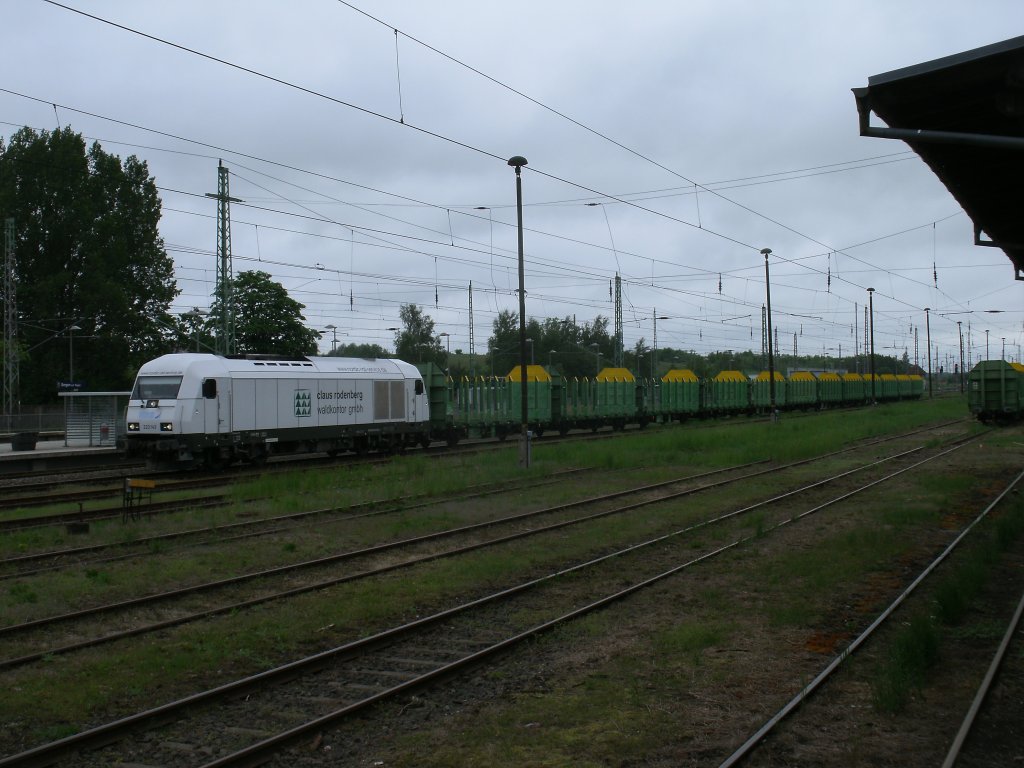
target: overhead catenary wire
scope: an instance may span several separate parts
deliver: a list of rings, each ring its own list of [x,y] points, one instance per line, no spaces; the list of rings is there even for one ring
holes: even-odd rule
[[[71,9],[59,3],[50,2],[50,0],[46,0],[52,5],[55,5],[59,7],[66,8],[69,10],[75,11],[76,13],[79,12],[75,9]],[[396,41],[396,47],[397,45],[397,39],[399,32],[399,30],[395,29]],[[453,234],[449,233],[451,234],[451,237],[450,237],[452,245],[454,245],[454,239]],[[221,63],[226,63],[221,60],[216,58],[217,57],[209,57],[217,61],[221,61]],[[339,103],[342,103],[346,105],[344,106],[353,106],[355,105],[351,105],[345,102],[340,102],[339,100]],[[319,94],[313,91],[309,91],[317,95],[323,96],[323,94]],[[694,226],[688,222],[681,222],[688,225],[689,226]],[[893,272],[888,270],[882,270],[890,273],[888,274],[893,274]],[[566,183],[573,183],[571,182],[567,182],[565,179],[560,180]],[[95,18],[97,17],[92,17],[92,15],[90,14],[82,14],[88,16]],[[873,266],[875,265],[868,265],[871,266],[876,269],[878,268]],[[274,78],[269,78],[269,79],[273,80],[277,80]],[[747,246],[749,247],[753,247],[748,244],[744,244],[745,245],[749,245]],[[855,287],[862,288],[862,286],[861,286],[857,286]],[[496,155],[491,155],[492,157],[496,157]],[[357,106],[355,106],[356,109],[360,108]],[[120,27],[122,26],[120,25],[114,25]],[[700,222],[699,221],[698,224],[698,228],[700,224]],[[255,73],[254,71],[254,74],[261,74],[259,73]],[[696,184],[695,186],[695,192],[696,190]],[[734,239],[734,242],[738,242],[740,241],[735,241]],[[146,37],[152,37],[150,36],[146,35],[148,36]],[[459,142],[454,142],[457,143],[461,143]],[[243,68],[241,69],[245,69],[247,68]],[[331,97],[327,97],[325,98],[329,98]],[[609,196],[605,196],[606,198]],[[794,261],[794,263],[798,263],[796,262]],[[794,231],[795,233],[795,230],[791,230]],[[937,282],[937,280],[934,281]],[[653,263],[653,258],[652,261]]]

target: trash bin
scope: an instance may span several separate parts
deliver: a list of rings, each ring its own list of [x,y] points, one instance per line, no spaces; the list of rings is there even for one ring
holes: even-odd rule
[[[38,438],[38,432],[20,432],[14,434],[11,441],[12,451],[27,451],[35,449]]]

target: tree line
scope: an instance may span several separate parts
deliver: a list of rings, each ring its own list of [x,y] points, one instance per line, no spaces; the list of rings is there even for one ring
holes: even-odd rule
[[[12,296],[2,295],[5,316],[8,301],[15,301],[17,334],[13,353],[19,361],[21,403],[34,404],[57,401],[58,383],[73,379],[93,391],[123,391],[129,387],[140,364],[171,351],[215,351],[224,310],[220,297],[213,297],[209,311],[171,312],[172,303],[181,293],[174,277],[174,264],[159,233],[162,203],[147,164],[133,155],[122,160],[68,128],[38,132],[26,126],[0,142],[0,227],[13,220],[16,290]],[[232,288],[235,353],[314,355],[324,332],[306,328],[302,305],[266,272],[255,270],[236,274]],[[433,319],[413,303],[400,307],[400,326],[394,335],[394,356],[413,363],[432,361],[454,376],[505,375],[520,362],[518,313],[504,310],[494,319],[484,354],[450,349],[450,338],[436,333]],[[615,360],[615,344],[607,318],[600,315],[579,325],[571,318],[528,319],[526,329],[528,362],[551,366],[564,376],[589,377]],[[657,360],[643,338],[623,354],[623,365],[639,376],[661,375],[671,367],[685,367],[704,377],[723,369],[759,370],[760,356],[748,351],[705,355],[669,348],[658,350]],[[379,344],[338,345],[330,354],[360,357],[392,356]],[[839,361],[804,357],[794,362],[809,367],[855,369],[858,359]],[[908,367],[889,357],[876,358],[876,372],[902,372]]]

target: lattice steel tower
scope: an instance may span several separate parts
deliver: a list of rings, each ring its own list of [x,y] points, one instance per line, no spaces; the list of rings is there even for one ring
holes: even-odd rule
[[[621,291],[621,280],[620,275],[616,272],[615,279],[615,316],[614,320],[615,324],[615,348],[614,352],[615,358],[614,362],[616,367],[622,367],[623,363],[623,339],[624,341],[622,310]]]
[[[769,340],[769,336],[767,320],[767,312],[766,307],[763,303],[762,308],[762,356],[763,360],[762,365],[766,370],[768,366]]]
[[[229,193],[229,169],[219,160],[218,169],[218,190],[216,194],[206,192],[206,196],[216,199],[218,203],[217,234],[217,254],[218,260],[216,292],[221,304],[220,331],[216,345],[217,353],[227,355],[235,352],[235,330],[232,288],[233,288],[233,274],[231,250],[230,211],[230,202],[244,202],[239,199],[231,197]]]
[[[472,361],[475,352],[474,326],[473,311],[473,294],[472,283],[470,280],[469,285],[468,303],[469,321],[469,352]]]

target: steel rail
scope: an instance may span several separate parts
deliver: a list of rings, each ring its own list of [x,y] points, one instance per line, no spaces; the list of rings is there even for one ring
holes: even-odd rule
[[[1010,644],[1024,614],[1024,593],[1022,596],[1010,621],[1007,629],[960,727],[941,768],[953,768],[958,758],[963,745],[973,726],[976,718],[989,692],[996,675],[1001,668]]]
[[[455,556],[574,525],[718,487],[730,483],[764,474],[763,470],[746,475],[690,489],[671,495],[563,521],[395,563],[370,570],[358,572],[191,614],[65,645],[36,651],[25,655],[0,661],[0,669],[11,668],[44,658],[168,628],[282,599],[360,579],[377,576],[443,558]],[[509,516],[499,519],[400,540],[263,572],[254,576],[286,571],[312,563],[319,564],[324,560],[334,561],[376,554],[404,546],[436,540],[471,531],[522,520],[616,497],[649,490],[663,484],[654,485]],[[0,635],[6,635],[69,620],[188,594],[202,590],[239,582],[247,576],[228,579],[90,609],[86,609],[0,628]],[[730,471],[735,468],[726,468],[664,483],[675,484]],[[740,470],[751,465],[741,465]]]
[[[306,669],[317,668],[333,660],[345,658],[362,649],[372,647],[495,601],[503,600],[559,578],[666,541],[709,525],[715,521],[705,521],[689,526],[491,594],[397,627],[240,679],[61,739],[0,760],[0,768],[38,764],[42,761],[52,762],[69,753],[90,746],[111,742],[147,723],[158,722],[197,705],[232,696],[278,681],[292,678]],[[953,447],[878,479],[755,534],[745,536],[656,576],[645,580],[591,604],[593,610],[672,575],[689,566],[716,556],[848,498],[924,464],[947,455],[965,443]],[[493,647],[504,649],[510,644],[531,635],[520,634]],[[302,728],[302,732],[322,726],[325,721],[321,718]],[[229,756],[209,766],[231,765]],[[288,731],[289,740],[298,736],[298,729]],[[237,753],[246,766],[249,754]],[[577,609],[566,616],[577,617],[582,609]],[[478,652],[461,663],[480,657]],[[721,519],[733,517],[736,513],[727,513]],[[279,748],[280,742],[275,739],[273,749]],[[410,685],[404,684],[400,690],[407,690]],[[787,493],[777,498],[785,498],[793,494]],[[245,753],[261,746],[253,745]],[[541,627],[552,626],[550,621]],[[375,695],[374,703],[381,698]]]
[[[242,529],[270,525],[257,531],[208,539],[183,545],[180,549],[217,544],[292,530],[304,524],[306,518],[335,514],[344,511],[350,512],[364,508],[372,511],[337,516],[336,521],[348,521],[400,511],[406,511],[436,504],[440,501],[464,500],[506,492],[521,487],[510,481],[467,487],[468,492],[440,499],[422,494],[370,500],[342,507],[327,507],[219,525],[188,529],[134,539],[126,542],[113,542],[32,553],[0,559],[0,568],[42,560],[64,558],[117,548],[137,547],[204,534],[217,534]],[[0,573],[0,581],[71,567],[111,562],[138,557],[139,551],[120,555],[51,565],[34,569]],[[551,473],[546,480],[530,480],[530,487],[537,487],[557,482],[564,476],[591,470],[580,468]],[[296,525],[280,525],[273,527],[274,523],[294,521]]]
[[[243,768],[263,764],[271,754],[314,731],[329,727],[359,711],[404,692],[427,685],[465,666],[476,663],[504,651],[513,645],[574,619],[600,609],[674,575],[687,568],[717,556],[859,493],[960,448],[960,444],[838,497],[770,527],[761,533],[742,537],[686,562],[563,615],[435,670],[252,745],[237,752],[204,764],[201,768]],[[555,574],[560,575],[642,548],[706,525],[702,523],[625,549]],[[770,501],[786,498],[792,494],[786,493]]]
[[[442,558],[455,556],[488,547],[690,495],[773,472],[806,464],[850,450],[843,449],[824,456],[801,460],[648,500],[456,548],[395,563],[389,566],[319,581],[315,583],[105,635],[45,649],[0,661],[0,669],[22,666],[48,656],[58,655],[188,623],[364,578],[368,578]],[[644,492],[752,466],[766,462],[754,463],[721,469],[537,510],[520,513],[497,519],[395,541],[303,562],[146,596],[0,628],[0,636],[38,628],[63,621],[77,619],[242,583],[258,578],[380,553],[402,547],[441,539],[486,528]],[[727,520],[875,466],[923,450],[919,447],[872,462],[700,523],[692,529]]]
[[[964,539],[973,528],[986,517],[1024,477],[1023,471],[945,548],[873,622],[839,654],[809,683],[770,718],[726,759],[720,764],[718,768],[730,768],[738,764],[784,719],[796,709],[848,658],[878,629],[907,598],[931,573]]]
[[[273,522],[331,513],[341,508],[322,508],[298,513],[270,517],[255,521],[246,521],[145,537],[127,542],[108,543],[26,554],[0,559],[0,567],[18,563],[70,556],[116,547],[135,546],[209,532],[219,532]],[[848,447],[815,458],[821,459],[908,437],[963,421],[957,420],[938,424]],[[347,509],[394,503],[423,497],[412,496],[381,500],[374,500],[352,505]],[[0,575],[0,580],[30,575],[48,570],[56,570],[65,566],[57,565],[51,567]],[[552,473],[559,476],[588,470],[584,469],[573,469]],[[86,562],[108,562],[123,558],[113,557]],[[220,542],[244,538],[240,536],[216,540]],[[268,532],[280,531],[286,528],[276,528]],[[783,465],[782,470],[790,465]],[[263,531],[253,535],[261,535]]]

